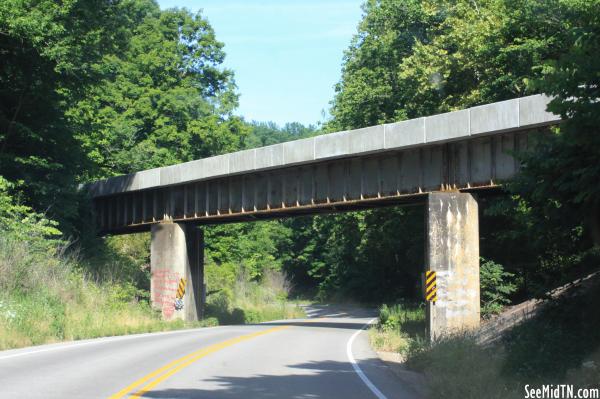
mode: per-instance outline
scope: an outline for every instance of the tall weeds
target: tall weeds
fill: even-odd
[[[216,317],[220,323],[228,324],[249,323],[256,323],[265,321],[304,317],[304,312],[298,304],[289,301],[288,296],[291,290],[291,285],[283,272],[266,268],[258,280],[251,278],[244,268],[233,265],[221,265],[209,264],[207,268],[208,281],[207,314]],[[223,278],[226,274],[230,274],[230,278]]]
[[[5,230],[0,238],[0,350],[17,347],[69,340],[180,328],[185,327],[183,322],[163,322],[145,301],[138,301],[128,285],[114,282],[100,282],[85,275],[79,260],[73,251],[66,252],[64,243],[39,238],[25,239]]]
[[[370,329],[370,341],[372,346],[378,351],[391,352],[397,352],[404,356],[414,345],[418,345],[424,340],[425,324],[425,313],[424,308],[415,305],[407,304],[397,304],[389,306],[385,304],[379,308],[379,316],[377,325]]]
[[[600,282],[596,282],[588,287],[582,287],[563,297],[552,301],[545,305],[538,314],[515,327],[501,340],[490,346],[481,346],[472,334],[465,333],[447,337],[430,344],[414,345],[408,352],[407,366],[426,374],[430,398],[464,399],[475,398],[493,398],[504,399],[525,397],[524,386],[529,385],[536,388],[545,385],[572,384],[577,388],[593,387],[600,388],[600,314]]]

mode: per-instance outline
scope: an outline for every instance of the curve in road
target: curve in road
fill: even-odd
[[[309,318],[240,326],[225,326],[170,332],[98,339],[0,352],[0,398],[209,398],[214,399],[245,398],[410,398],[417,398],[417,394],[402,383],[369,347],[367,334],[364,330],[374,316],[372,310],[332,308],[327,306],[309,308]]]

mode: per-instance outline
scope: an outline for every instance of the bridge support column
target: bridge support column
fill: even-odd
[[[203,231],[197,226],[166,222],[153,225],[151,229],[151,299],[152,307],[162,312],[162,317],[166,320],[182,319],[188,321],[195,321],[203,318],[204,282],[204,250]]]
[[[433,193],[428,195],[426,219],[426,271],[436,271],[437,289],[437,301],[427,303],[427,325],[429,339],[434,340],[444,334],[477,328],[480,321],[479,249],[478,206],[476,201],[470,193]]]

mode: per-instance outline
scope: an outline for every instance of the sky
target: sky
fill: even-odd
[[[233,70],[240,97],[240,105],[237,113],[249,121],[273,121],[281,125],[287,122],[300,122],[304,124],[314,124],[325,119],[334,93],[334,86],[340,79],[344,51],[349,45],[362,15],[361,5],[364,0],[158,0],[161,8],[184,7],[194,12],[201,10],[215,30],[217,39],[225,44],[226,59],[224,65]]]

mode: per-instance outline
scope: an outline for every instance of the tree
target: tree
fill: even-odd
[[[57,218],[66,232],[79,216],[77,183],[95,179],[204,157],[241,148],[248,129],[241,119],[231,114],[238,102],[232,72],[221,67],[225,55],[210,25],[201,15],[175,9],[162,11],[154,0],[104,0],[55,2],[51,1],[9,1],[0,4],[0,51],[2,58],[0,73],[0,170],[10,181],[23,181],[26,203]]]
[[[283,127],[279,127],[275,122],[262,122],[252,121],[251,126],[252,130],[245,143],[247,148],[252,148],[271,145],[312,136],[318,133],[314,125],[305,126],[297,122],[286,123]]]
[[[77,135],[85,151],[98,168],[87,173],[87,178],[97,178],[192,160],[238,149],[242,146],[247,129],[240,119],[232,115],[232,111],[238,105],[232,71],[219,67],[224,59],[223,44],[217,41],[210,25],[199,13],[195,15],[186,10],[173,9],[161,11],[156,4],[150,2],[148,9],[138,17],[130,32],[131,37],[127,47],[122,53],[106,55],[99,67],[104,71],[102,80],[90,90],[87,97],[74,104],[68,111],[68,115],[79,127]]]
[[[474,2],[463,0],[435,0],[419,1],[369,0],[365,6],[365,17],[359,26],[359,30],[345,56],[341,80],[337,87],[331,113],[333,118],[329,126],[339,129],[355,128],[413,118],[521,96],[532,92],[528,82],[540,77],[542,62],[565,51],[564,39],[568,33],[558,0],[540,2],[528,0],[487,0]]]
[[[549,110],[560,115],[566,121],[551,139],[544,143],[540,150],[526,158],[522,188],[529,186],[528,195],[539,202],[546,198],[554,199],[564,206],[562,212],[568,211],[578,221],[584,220],[591,237],[596,245],[600,245],[600,188],[597,183],[600,179],[600,77],[600,70],[597,59],[600,49],[600,1],[594,0],[590,1],[564,0],[561,4],[562,13],[565,17],[565,22],[571,27],[565,40],[568,50],[557,59],[546,62],[542,68],[543,76],[534,83],[535,87],[554,97],[549,106]]]
[[[76,99],[85,96],[86,89],[96,81],[98,73],[95,67],[107,50],[118,52],[127,42],[127,28],[122,14],[132,2],[117,3],[105,0],[55,2],[51,1],[19,1],[7,0],[0,4],[0,168],[8,180],[23,181],[26,203],[42,211],[57,215],[60,221],[75,217],[77,210],[74,192],[77,174],[88,164],[74,135],[73,127],[65,116],[65,109]]]
[[[358,32],[344,56],[341,81],[336,85],[336,93],[331,110],[332,120],[327,126],[333,130],[339,130],[363,127],[380,123],[406,119],[407,115],[402,110],[400,97],[404,91],[398,75],[399,65],[412,54],[414,45],[419,42],[428,43],[431,32],[441,21],[440,17],[426,8],[421,0],[368,0],[363,7],[364,17],[359,25]]]

